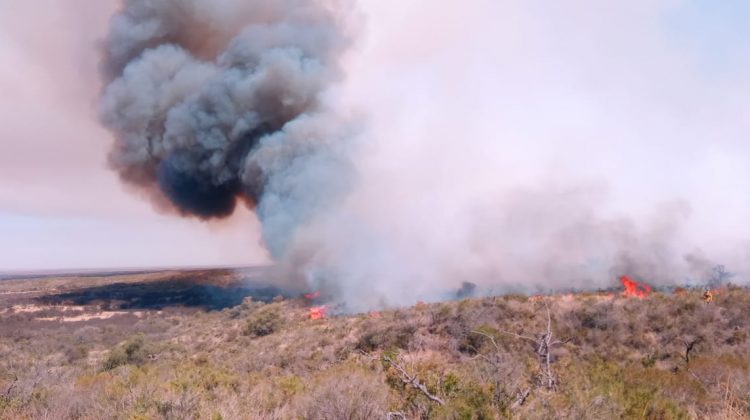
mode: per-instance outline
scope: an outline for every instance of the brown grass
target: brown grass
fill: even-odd
[[[246,298],[242,303],[216,311],[197,306],[122,307],[99,300],[79,305],[41,298],[51,294],[35,285],[37,296],[30,298],[18,293],[0,303],[0,418],[247,419],[354,419],[385,418],[386,413],[401,413],[407,418],[700,418],[737,419],[750,417],[750,290],[733,287],[718,295],[712,304],[702,303],[700,290],[684,290],[678,294],[657,293],[645,300],[584,294],[529,299],[524,296],[474,298],[379,312],[381,316],[353,315],[309,321],[305,299],[288,299],[265,303]],[[542,386],[534,345],[507,333],[535,336],[546,329],[545,301],[550,306],[554,335],[572,340],[552,350],[552,364],[559,383],[555,391]],[[419,390],[405,385],[393,367],[383,361],[383,355],[400,356],[406,370],[446,403],[443,407],[427,399]],[[80,287],[54,282],[52,296],[79,291]],[[687,364],[684,357],[686,342],[698,340]],[[495,347],[486,336],[471,333],[477,330],[495,338]],[[24,291],[20,284],[12,284],[14,293]],[[230,281],[220,287],[234,287]]]

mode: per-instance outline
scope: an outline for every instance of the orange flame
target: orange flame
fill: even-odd
[[[326,305],[321,305],[323,306],[315,306],[310,308],[309,315],[309,319],[314,320],[322,319],[325,318],[326,310],[327,310]]]
[[[306,300],[308,300],[315,299],[319,297],[319,291],[317,291],[310,293],[306,293],[304,296]]]
[[[374,310],[373,310],[369,312],[369,317],[372,318],[378,318],[380,317],[380,313],[378,311]]]
[[[630,278],[626,276],[621,276],[620,281],[624,288],[623,295],[625,296],[636,297],[642,299],[646,297],[650,294],[651,290],[650,285],[643,283],[639,283],[630,279]]]

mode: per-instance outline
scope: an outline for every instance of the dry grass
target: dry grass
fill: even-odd
[[[516,296],[467,299],[381,312],[377,318],[357,314],[309,321],[305,299],[289,299],[266,303],[249,301],[220,310],[195,307],[124,308],[100,303],[78,304],[45,300],[4,300],[0,319],[0,418],[29,418],[216,419],[369,419],[401,414],[406,418],[698,418],[737,419],[750,417],[750,290],[729,287],[711,304],[702,303],[699,290],[687,290],[679,294],[656,294],[645,300],[584,294],[532,299]],[[550,306],[554,335],[572,341],[552,349],[551,361],[558,389],[549,390],[541,384],[535,345],[512,334],[536,337],[547,328],[544,301]],[[383,360],[383,354],[403,361],[403,367],[446,405],[435,404],[416,388],[405,385],[399,372]],[[697,341],[686,363],[686,343]],[[64,283],[54,283],[55,289],[68,288]],[[13,291],[24,291],[16,283]]]

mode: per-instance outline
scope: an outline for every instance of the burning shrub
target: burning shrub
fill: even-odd
[[[262,307],[253,312],[248,319],[244,330],[244,334],[249,336],[258,337],[266,336],[274,333],[281,329],[283,325],[283,319],[278,304],[270,304]]]
[[[651,292],[651,287],[647,284],[643,283],[639,283],[630,279],[629,277],[625,276],[621,276],[620,281],[624,288],[623,293],[624,296],[632,297],[636,297],[642,299],[648,296]]]
[[[315,306],[310,308],[309,313],[309,319],[313,320],[317,320],[325,318],[327,310],[327,306],[326,305],[322,305],[320,306]]]

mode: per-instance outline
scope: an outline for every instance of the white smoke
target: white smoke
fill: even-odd
[[[620,287],[616,277],[625,274],[658,287],[709,282],[713,267],[721,263],[736,274],[732,281],[745,283],[750,269],[750,232],[747,217],[750,212],[750,151],[744,141],[747,109],[738,100],[738,92],[750,92],[750,80],[735,68],[731,79],[706,74],[693,52],[670,37],[661,18],[680,6],[668,1],[638,1],[612,6],[589,1],[555,5],[539,2],[458,1],[397,3],[393,1],[360,1],[371,23],[363,47],[347,63],[346,98],[369,113],[366,152],[355,158],[360,181],[341,208],[318,226],[305,226],[308,252],[300,253],[311,261],[309,276],[320,284],[332,278],[345,301],[361,308],[383,304],[410,304],[419,299],[442,299],[469,280],[486,292],[539,291]],[[322,237],[326,246],[315,245]]]
[[[465,282],[474,282],[482,292],[539,291],[616,286],[616,277],[624,274],[654,285],[699,284],[708,280],[713,266],[724,263],[740,282],[748,274],[750,194],[746,189],[750,154],[742,140],[742,114],[733,90],[750,86],[746,77],[727,84],[706,76],[681,46],[672,44],[658,19],[672,7],[672,1],[638,1],[606,6],[586,0],[574,7],[484,0],[398,3],[394,1],[362,0],[359,5],[369,14],[369,26],[358,50],[345,54],[351,43],[352,12],[348,4],[311,1],[131,1],[113,21],[103,73],[110,82],[102,97],[102,118],[118,137],[111,161],[126,180],[155,190],[185,214],[216,218],[231,212],[239,195],[253,205],[263,226],[263,240],[288,279],[301,280],[360,309],[447,297]],[[363,135],[354,132],[344,116],[353,109],[365,111],[369,120]]]

